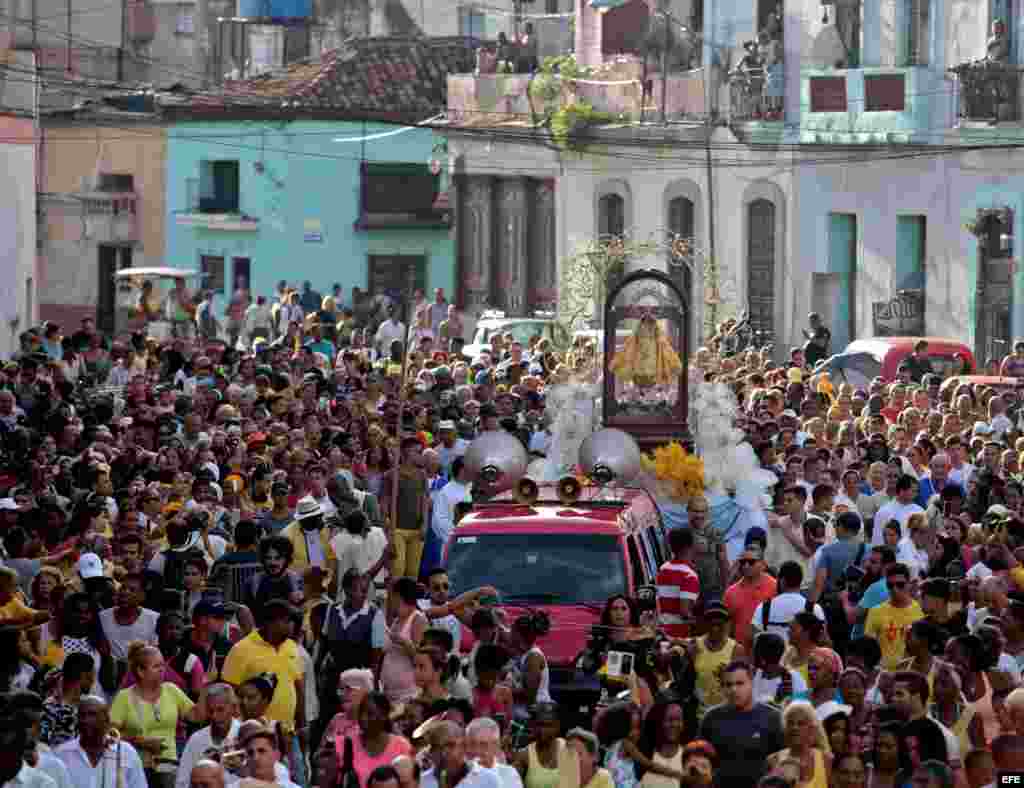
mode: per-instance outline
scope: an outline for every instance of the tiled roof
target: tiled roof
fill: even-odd
[[[268,106],[356,112],[416,114],[427,115],[443,111],[447,100],[447,75],[472,72],[475,66],[473,39],[461,38],[386,38],[351,39],[340,48],[326,53],[316,60],[297,63],[276,72],[241,81],[225,83],[218,92],[194,96],[187,102],[194,107],[226,104],[236,108]]]

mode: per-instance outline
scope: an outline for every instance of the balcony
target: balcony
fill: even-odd
[[[216,231],[233,232],[254,232],[260,230],[260,222],[258,218],[246,215],[240,211],[237,190],[231,192],[225,191],[200,194],[200,178],[188,178],[186,182],[186,197],[188,208],[175,214],[175,221],[177,225]]]
[[[910,144],[934,141],[935,130],[953,127],[953,91],[944,74],[925,66],[871,67],[851,69],[806,69],[801,72],[801,124],[800,141],[804,143],[847,144]]]
[[[1013,65],[981,61],[973,63],[964,63],[949,70],[955,80],[955,92],[958,98],[958,117],[965,122],[992,125],[1017,122],[1021,119],[1019,90],[1021,68]]]
[[[110,243],[121,244],[138,242],[140,233],[137,210],[139,196],[133,192],[114,192],[98,191],[80,194],[76,197],[82,205],[82,217],[85,224],[86,237],[99,243]]]
[[[154,39],[156,30],[156,14],[153,6],[144,0],[130,0],[126,6],[126,16],[127,36],[129,41],[136,45],[148,44]]]
[[[532,101],[528,91],[535,77],[526,73],[485,73],[448,75],[448,113],[453,122],[468,125],[494,125],[513,122],[527,122],[533,117],[543,117],[545,107],[535,85]],[[645,76],[640,59],[622,58],[617,62],[600,67],[596,73],[578,81],[565,80],[560,86],[562,104],[587,103],[596,111],[635,120],[644,115],[651,120],[657,117],[662,105],[662,79],[658,72],[649,70]],[[668,73],[664,92],[666,116],[671,119],[702,119],[705,112],[705,87],[703,69]]]

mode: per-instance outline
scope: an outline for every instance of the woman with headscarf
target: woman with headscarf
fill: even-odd
[[[830,702],[835,701],[839,678],[842,673],[843,665],[842,661],[838,654],[830,648],[818,647],[811,652],[807,667],[810,691],[810,701],[816,710]]]

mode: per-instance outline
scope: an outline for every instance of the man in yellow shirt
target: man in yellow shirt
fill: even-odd
[[[876,639],[881,649],[883,670],[896,670],[905,658],[906,635],[913,623],[924,617],[920,604],[912,598],[910,591],[910,570],[905,564],[895,563],[888,568],[886,574],[886,583],[890,596],[888,601],[871,609],[868,614],[865,626],[865,634]]]
[[[309,566],[318,566],[326,571],[331,586],[334,581],[333,574],[337,559],[330,544],[331,534],[324,522],[324,512],[321,504],[310,494],[299,499],[294,520],[280,533],[292,543],[294,550],[294,556],[291,568],[301,575]]]
[[[276,599],[266,603],[263,608],[263,619],[260,627],[234,645],[228,654],[222,671],[222,679],[237,688],[246,681],[264,673],[276,674],[278,682],[266,714],[268,719],[281,723],[283,729],[289,732],[301,731],[306,725],[304,703],[298,701],[304,697],[303,663],[295,641],[291,639],[294,610],[286,600]]]

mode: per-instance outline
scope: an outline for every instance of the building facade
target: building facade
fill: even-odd
[[[165,266],[164,249],[166,134],[150,102],[149,111],[127,112],[110,107],[48,113],[42,125],[42,186],[40,192],[40,318],[59,322],[68,334],[86,317],[93,317],[101,329],[112,331],[115,299],[114,273],[124,267]]]
[[[480,178],[520,177],[553,183],[555,228],[551,245],[524,263],[528,271],[552,256],[559,268],[578,244],[621,232],[640,238],[679,234],[692,238],[700,260],[693,260],[690,286],[695,326],[746,312],[763,342],[773,341],[778,350],[802,343],[807,313],[818,310],[832,328],[836,352],[854,337],[893,333],[966,337],[981,357],[1005,353],[1013,337],[1024,334],[1024,275],[1014,258],[1021,231],[1021,92],[1022,12],[1004,2],[840,0],[706,0],[673,10],[667,58],[662,59],[658,5],[627,18],[597,11],[587,0],[576,3],[575,60],[590,71],[547,108],[515,75],[467,74],[449,78],[449,148],[459,210],[481,190]],[[584,105],[609,115],[574,128],[576,140],[559,139],[535,120]],[[459,276],[475,271],[492,247],[459,241]],[[665,268],[664,254],[629,263]],[[679,17],[700,18],[683,30]],[[459,239],[468,234],[460,216]]]
[[[9,75],[0,78],[0,163],[0,181],[5,199],[0,207],[0,220],[4,241],[0,250],[0,334],[0,354],[6,357],[17,350],[19,334],[35,324],[39,313],[38,295],[40,276],[37,255],[37,230],[35,218],[37,210],[36,187],[39,171],[36,79],[32,76],[15,76],[20,71],[34,76],[36,61],[34,53],[7,49],[0,29],[0,51],[9,67]]]
[[[174,122],[168,132],[166,225],[167,229],[166,260],[175,266],[201,270],[222,304],[241,279],[256,294],[273,295],[280,279],[294,285],[309,280],[325,296],[339,283],[349,304],[353,286],[372,293],[442,288],[449,294],[454,286],[454,246],[448,209],[437,201],[441,179],[430,168],[435,142],[434,131],[380,124],[303,120],[284,122]]]

